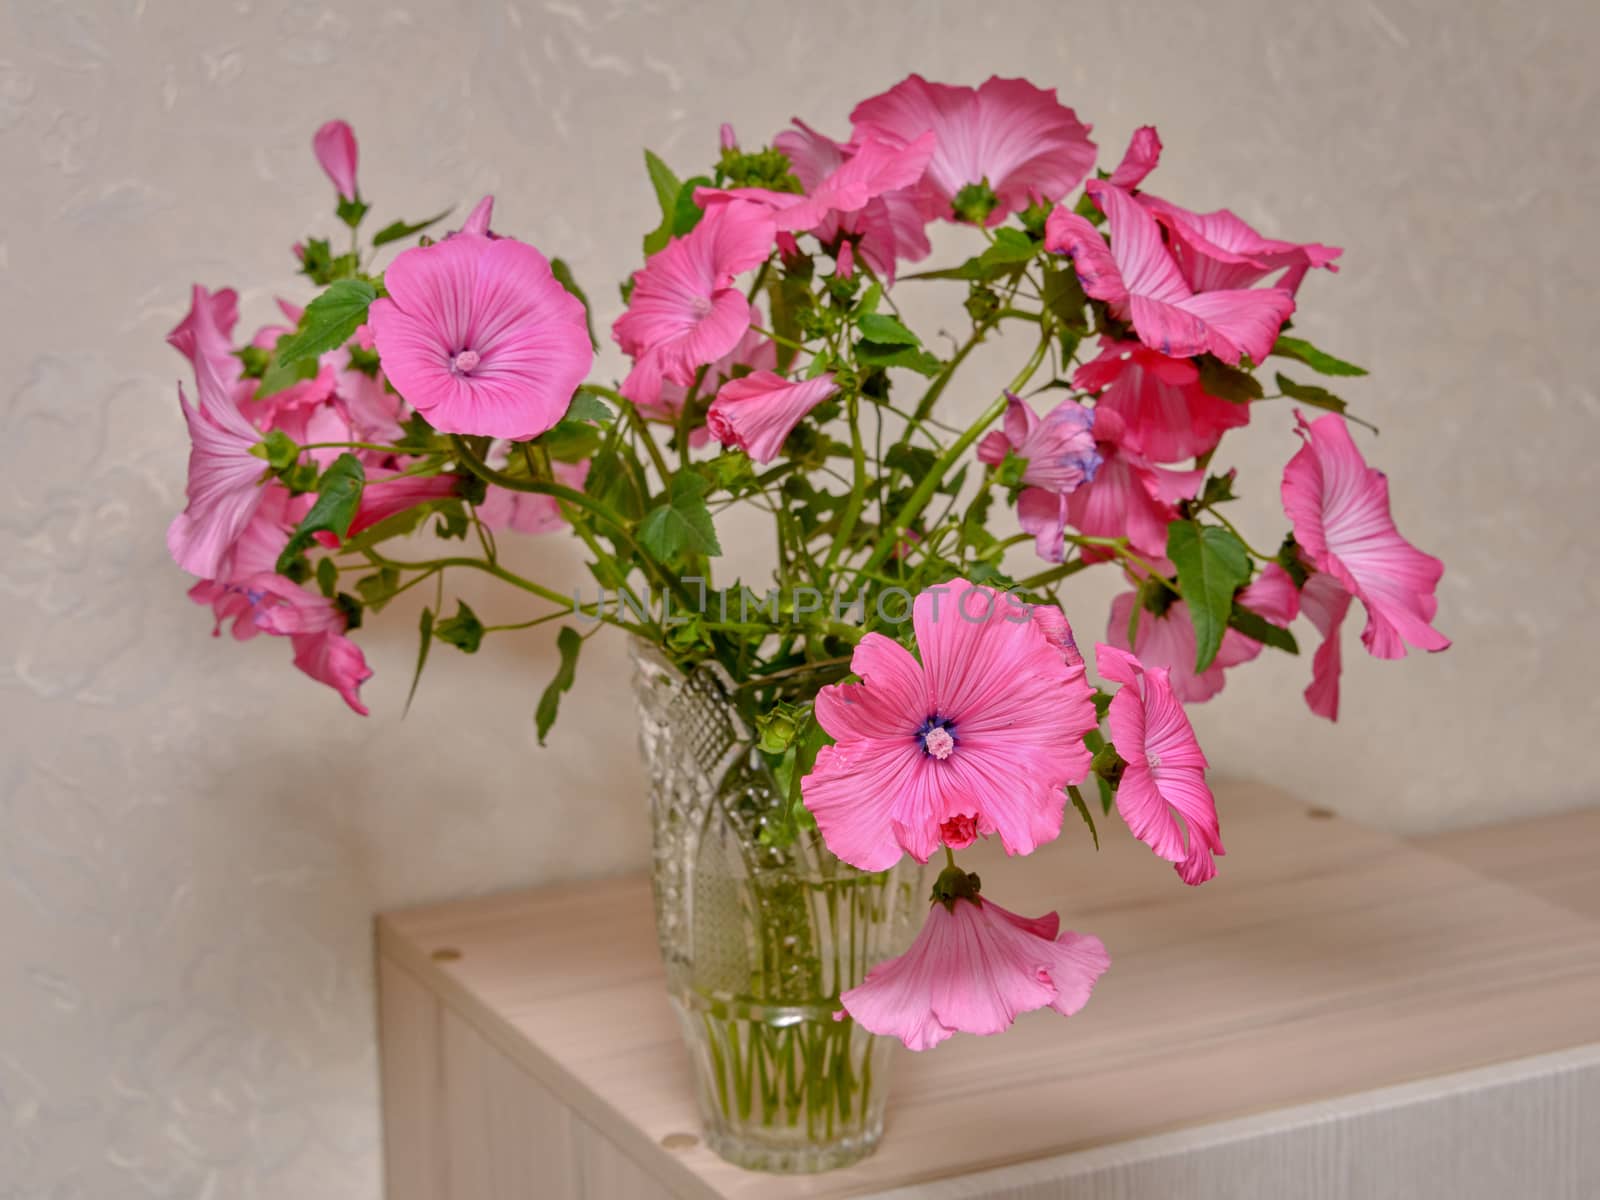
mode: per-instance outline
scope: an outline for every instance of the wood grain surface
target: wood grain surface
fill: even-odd
[[[1191,890],[1110,818],[1098,854],[1079,828],[1031,858],[1006,862],[989,846],[968,855],[993,899],[1027,915],[1057,908],[1066,927],[1100,935],[1113,959],[1088,1008],[1073,1019],[1033,1013],[1002,1039],[959,1037],[924,1055],[899,1055],[886,1137],[877,1154],[855,1167],[819,1176],[775,1179],[729,1167],[700,1144],[686,1056],[664,994],[647,879],[640,875],[488,897],[387,915],[379,920],[391,1200],[509,1200],[513,1197],[722,1197],[743,1200],[860,1196],[1147,1140],[1600,1043],[1600,877],[1591,866],[1600,814],[1411,844],[1299,806],[1258,785],[1218,787],[1227,853],[1216,881]],[[518,1155],[521,1168],[458,1161]],[[444,1191],[405,1190],[417,1177]],[[601,1186],[598,1171],[622,1172]]]

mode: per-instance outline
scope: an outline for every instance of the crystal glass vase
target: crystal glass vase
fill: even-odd
[[[840,993],[860,982],[871,965],[906,948],[925,903],[919,865],[908,858],[888,872],[864,873],[835,860],[812,831],[785,845],[766,845],[761,833],[784,802],[750,731],[730,701],[731,683],[719,668],[703,665],[687,676],[646,643],[634,643],[633,662],[642,754],[650,780],[656,912],[669,992],[689,1049],[707,1143],[722,1157],[745,1168],[782,1173],[823,1172],[869,1155],[883,1133],[891,1047],[847,1018],[835,1020]]]

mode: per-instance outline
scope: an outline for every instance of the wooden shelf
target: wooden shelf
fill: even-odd
[[[1227,855],[1215,882],[1190,890],[1111,819],[1098,855],[1077,829],[1031,858],[978,866],[994,899],[1024,914],[1058,909],[1066,926],[1100,935],[1114,960],[1086,1011],[1069,1020],[1033,1013],[1002,1039],[957,1038],[929,1053],[897,1059],[885,1142],[871,1159],[844,1171],[795,1179],[744,1173],[701,1146],[686,1055],[664,993],[646,877],[632,876],[495,896],[383,916],[378,931],[389,1200],[656,1200],[667,1197],[767,1200],[869,1196],[1075,1200],[1092,1197],[1591,1197],[1600,1193],[1600,811],[1408,843],[1293,804],[1261,786],[1219,788]]]

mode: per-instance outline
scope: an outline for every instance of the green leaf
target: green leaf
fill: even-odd
[[[585,292],[578,284],[568,264],[562,259],[558,257],[548,260],[552,274],[565,290],[579,301],[583,306],[585,314],[585,321],[592,347],[598,349],[599,345],[592,318],[591,307]]]
[[[644,152],[647,171],[662,214],[662,220],[659,226],[644,237],[643,248],[646,255],[653,254],[665,246],[672,236],[677,214],[677,201],[683,185],[668,166],[649,149]]]
[[[638,529],[638,540],[643,547],[659,559],[675,559],[686,553],[716,556],[722,552],[704,496],[710,487],[710,483],[698,474],[682,473],[674,476],[670,482],[667,501],[648,512]]]
[[[861,341],[856,346],[857,359],[865,366],[886,368],[891,367],[904,367],[930,378],[939,375],[945,367],[942,361],[924,349],[905,345],[888,345],[870,341]]]
[[[413,677],[408,693],[403,713],[408,712],[414,698],[430,650],[433,633],[434,616],[431,610],[424,607],[420,615],[419,626],[419,650]]]
[[[1364,368],[1337,358],[1320,350],[1309,342],[1285,335],[1279,335],[1270,353],[1302,362],[1321,374],[1333,376],[1363,376],[1369,373]]]
[[[293,465],[298,459],[300,451],[298,445],[281,430],[273,429],[267,433],[263,441],[250,451],[265,459],[270,467],[276,471],[282,471]]]
[[[1022,230],[1001,227],[995,234],[996,240],[979,255],[954,268],[919,273],[906,278],[925,279],[955,279],[988,281],[1018,272],[1024,264],[1032,260],[1038,251],[1040,243],[1034,241]]]
[[[475,653],[481,645],[484,632],[484,627],[473,611],[465,602],[458,599],[458,610],[456,615],[437,623],[433,632],[439,640],[456,646],[467,654]]]
[[[1097,852],[1100,847],[1097,830],[1091,813],[1079,788],[1075,785],[1068,785],[1067,790],[1073,804],[1090,831]]]
[[[373,285],[361,279],[346,279],[334,282],[308,305],[302,316],[298,331],[278,343],[275,353],[276,362],[289,366],[303,359],[312,358],[343,345],[366,319],[370,305],[378,296]]]
[[[558,632],[556,646],[561,658],[555,676],[543,691],[537,705],[535,715],[537,738],[541,746],[545,744],[546,736],[556,720],[562,695],[571,689],[575,681],[576,664],[583,640],[576,630],[564,625]]]
[[[869,312],[857,317],[855,323],[867,341],[887,346],[905,346],[916,347],[921,345],[920,338],[892,316]]]
[[[1234,592],[1248,580],[1250,572],[1249,556],[1244,546],[1232,532],[1219,526],[1203,526],[1192,520],[1177,520],[1168,525],[1167,556],[1176,566],[1179,589],[1187,605],[1196,635],[1197,650],[1196,673],[1206,670],[1215,657],[1232,610]]]
[[[580,390],[574,394],[568,409],[562,420],[566,422],[590,422],[602,425],[609,424],[614,418],[614,413],[603,401],[589,392]]]
[[[323,474],[316,486],[318,498],[298,525],[277,559],[275,570],[282,573],[318,532],[330,532],[342,540],[347,533],[358,508],[365,482],[364,468],[360,460],[350,453],[342,453]]]
[[[400,582],[400,574],[396,568],[385,566],[375,573],[358,579],[355,584],[355,591],[365,606],[375,612],[379,611],[394,597]]]
[[[336,595],[338,588],[338,567],[331,558],[325,557],[318,561],[316,568],[316,578],[319,589],[325,598],[331,599]]]
[[[1044,275],[1042,298],[1044,308],[1054,316],[1065,328],[1081,334],[1088,331],[1087,298],[1075,271],[1047,268]]]
[[[1258,614],[1242,608],[1235,603],[1229,616],[1228,625],[1251,639],[1292,654],[1298,654],[1298,644],[1290,631],[1266,620]]]
[[[284,364],[274,353],[263,372],[255,396],[259,400],[285,390],[304,380],[315,377],[318,371],[318,361],[314,358],[307,358],[294,363]],[[278,341],[280,345],[292,335],[286,335]]]
[[[419,222],[409,223],[402,220],[396,220],[373,235],[372,243],[375,248],[409,237],[426,229],[441,220],[450,213],[452,209],[448,208]]]
[[[682,182],[675,202],[672,218],[672,234],[676,237],[681,237],[693,230],[703,216],[705,211],[694,201],[694,193],[698,188],[711,186],[711,180],[705,176],[696,176]]]
[[[1346,401],[1320,386],[1300,384],[1279,373],[1275,377],[1281,392],[1286,396],[1316,408],[1342,414],[1347,410]]]
[[[1204,392],[1214,397],[1236,403],[1245,403],[1263,398],[1265,394],[1259,381],[1247,372],[1226,365],[1208,355],[1200,359],[1200,383]]]

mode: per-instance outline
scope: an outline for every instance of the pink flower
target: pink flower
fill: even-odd
[[[1437,611],[1436,588],[1444,570],[1441,561],[1412,547],[1397,531],[1390,510],[1386,476],[1368,466],[1355,445],[1342,416],[1330,413],[1309,424],[1297,414],[1304,446],[1285,467],[1281,497],[1300,548],[1317,571],[1332,577],[1344,590],[1362,601],[1368,620],[1361,639],[1372,656],[1389,659],[1404,657],[1407,644],[1432,652],[1448,648],[1450,641],[1430,625]]]
[[[314,135],[313,146],[317,160],[344,200],[354,201],[357,197],[356,175],[358,154],[356,141],[351,127],[343,120],[333,120],[322,125]]]
[[[741,449],[757,463],[766,464],[778,456],[788,435],[809,412],[838,391],[832,375],[826,372],[812,379],[799,382],[790,381],[770,371],[762,371],[727,382],[719,390],[707,413],[707,426],[712,436],[724,445]]]
[[[548,262],[535,248],[514,239],[461,234],[428,246],[410,249],[398,256],[384,274],[390,296],[373,302],[369,318],[387,377],[411,405],[442,432],[522,439],[542,434],[560,420],[593,361],[583,306],[553,277]]]
[[[701,404],[707,404],[723,383],[742,374],[775,370],[777,364],[776,345],[767,337],[750,327],[730,351],[708,366],[697,397]],[[688,394],[688,386],[658,376],[642,375],[636,372],[624,385],[622,391],[648,419],[675,424]],[[691,446],[702,446],[710,437],[702,424],[690,430]],[[759,311],[752,307],[751,320],[753,325],[759,322]]]
[[[1232,628],[1225,630],[1217,654],[1204,672],[1196,674],[1197,640],[1189,610],[1184,600],[1174,600],[1162,614],[1140,611],[1136,639],[1130,646],[1128,632],[1138,592],[1129,590],[1113,599],[1106,640],[1115,647],[1132,652],[1146,668],[1167,668],[1174,694],[1185,704],[1207,701],[1224,687],[1224,670],[1255,659],[1263,649],[1261,643]],[[1236,603],[1271,623],[1287,628],[1299,610],[1299,595],[1286,571],[1276,564],[1269,564],[1257,579],[1237,594]]]
[[[193,364],[203,357],[210,361],[219,378],[226,384],[231,384],[239,378],[242,366],[232,353],[231,336],[238,319],[237,294],[233,288],[224,288],[213,293],[197,283],[192,289],[191,309],[184,319],[168,333],[166,340]]]
[[[691,384],[697,368],[716,361],[737,345],[751,323],[751,305],[741,290],[732,286],[735,276],[767,259],[775,237],[773,219],[766,207],[742,199],[712,206],[691,232],[670,242],[635,273],[628,309],[613,325],[613,338],[636,362],[622,390],[631,397],[652,394],[663,378],[685,385]]]
[[[1097,980],[1111,964],[1102,941],[1091,935],[1060,931],[1056,913],[1025,919],[986,899],[958,897],[946,902],[936,900],[917,939],[905,954],[873,966],[862,984],[841,994],[842,1007],[861,1026],[878,1035],[897,1037],[913,1052],[931,1048],[958,1031],[986,1036],[1005,1032],[1019,1014],[1048,1007],[1068,1017],[1084,1007]]]
[[[1324,638],[1313,658],[1313,678],[1303,693],[1311,712],[1332,721],[1337,721],[1339,702],[1339,683],[1342,666],[1340,638],[1343,623],[1351,601],[1351,594],[1331,575],[1319,572],[1311,575],[1300,592],[1301,609]]]
[[[858,140],[871,135],[904,146],[930,130],[938,141],[923,182],[931,213],[951,220],[955,215],[951,203],[966,186],[987,183],[998,201],[985,222],[993,226],[1033,202],[1052,203],[1067,194],[1087,175],[1095,160],[1095,145],[1088,139],[1089,127],[1079,122],[1073,110],[1058,103],[1054,89],[1044,91],[1023,80],[992,77],[977,89],[931,83],[915,73],[887,92],[859,103],[850,115]]]
[[[1100,463],[1093,432],[1094,418],[1090,410],[1071,400],[1064,400],[1041,419],[1023,399],[1009,393],[1003,429],[989,432],[979,443],[975,456],[987,465],[999,465],[1009,452],[1028,462],[1021,479],[1025,484],[1064,496],[1094,478]]]
[[[1190,359],[1170,358],[1138,343],[1102,338],[1100,356],[1078,368],[1073,377],[1074,387],[1099,395],[1097,407],[1114,410],[1124,418],[1134,438],[1154,462],[1171,462],[1202,455],[1215,448],[1226,430],[1247,425],[1250,415],[1249,406],[1209,395],[1201,385],[1199,368]]]
[[[1248,288],[1276,270],[1287,269],[1276,285],[1294,295],[1308,270],[1315,267],[1337,272],[1335,261],[1343,250],[1315,243],[1301,244],[1265,238],[1228,209],[1203,214],[1195,213],[1146,193],[1138,200],[1167,231],[1170,250],[1189,286],[1199,293]]]
[[[553,496],[517,491],[490,485],[484,501],[476,507],[479,517],[492,530],[508,529],[525,535],[539,534],[559,529],[564,522],[559,503]],[[552,471],[556,482],[581,491],[586,481],[589,464],[585,462],[575,463],[553,462]]]
[[[923,169],[919,167],[907,186],[880,190],[857,211],[836,211],[810,230],[824,246],[831,246],[847,235],[858,239],[856,251],[889,285],[894,282],[898,262],[918,262],[932,251],[925,230],[926,221],[917,190]],[[837,177],[856,150],[854,143],[838,143],[796,120],[796,128],[778,133],[773,145],[789,157],[793,172],[810,194],[818,190],[830,179]],[[897,167],[917,160],[913,158],[896,160]],[[875,139],[869,145],[882,146]],[[912,146],[913,156],[921,152]]]
[[[836,277],[846,280],[853,278],[855,273],[854,252],[851,243],[847,240],[840,243],[836,256],[836,264],[835,273]]]
[[[832,853],[862,870],[885,870],[907,852],[923,862],[942,845],[941,827],[958,815],[972,816],[981,834],[998,834],[1009,854],[1025,854],[1060,833],[1065,785],[1085,779],[1091,758],[1081,739],[1097,722],[1082,667],[1074,669],[1031,619],[1028,607],[1006,594],[959,580],[923,591],[914,602],[913,623],[921,662],[890,638],[871,632],[856,646],[851,668],[864,682],[823,687],[816,700],[816,720],[837,742],[822,749],[802,793]]]
[[[1109,250],[1099,231],[1085,218],[1061,206],[1047,220],[1045,246],[1050,250],[1069,254],[1087,295],[1105,301],[1115,317],[1130,322],[1143,343],[1165,355],[1182,358],[1209,352],[1228,364],[1237,364],[1246,353],[1257,363],[1267,356],[1282,325],[1296,307],[1290,292],[1279,289],[1193,291],[1163,243],[1155,217],[1123,189],[1092,180],[1086,187],[1106,214],[1111,238]]]
[[[1154,126],[1143,126],[1136,130],[1122,160],[1106,181],[1110,186],[1131,190],[1137,188],[1158,164],[1163,145]]]
[[[333,688],[357,714],[369,714],[359,695],[360,686],[373,675],[359,647],[345,635],[347,620],[334,601],[300,587],[280,575],[254,576],[249,585],[264,594],[256,606],[255,621],[258,627],[269,634],[290,637],[296,666],[308,676]]]
[[[1038,554],[1050,561],[1061,562],[1065,554],[1064,530],[1069,523],[1087,536],[1109,538],[1126,537],[1136,551],[1158,558],[1165,553],[1167,524],[1176,516],[1177,501],[1194,496],[1203,479],[1203,470],[1180,471],[1151,464],[1121,415],[1111,408],[1095,407],[1093,432],[1100,461],[1092,479],[1064,497],[1035,487],[1025,490],[1018,499],[1017,515],[1022,529],[1034,536]],[[1105,557],[1104,553],[1088,550],[1085,558]]]
[[[423,504],[456,496],[462,479],[452,474],[426,476],[408,475],[392,468],[367,468],[366,479],[357,510],[347,532],[347,537],[352,537],[382,521]],[[330,532],[316,534],[319,544],[336,547],[341,541]]]
[[[1096,646],[1096,666],[1106,680],[1122,685],[1113,697],[1107,715],[1112,744],[1126,764],[1116,791],[1118,810],[1132,832],[1161,858],[1172,861],[1185,882],[1195,886],[1215,876],[1213,856],[1224,854],[1213,796],[1203,777],[1208,764],[1164,668],[1147,668],[1131,654],[1103,643]]]
[[[243,416],[208,356],[201,352],[194,357],[199,408],[191,407],[180,385],[178,398],[191,437],[186,508],[172,521],[167,534],[168,548],[180,568],[204,579],[218,576],[227,556],[261,502],[267,463],[251,451],[263,440],[258,430]],[[208,308],[195,309],[197,344],[217,335]]]
[[[737,137],[733,127],[730,123],[724,122],[719,127],[719,148],[725,151],[738,149]]]

